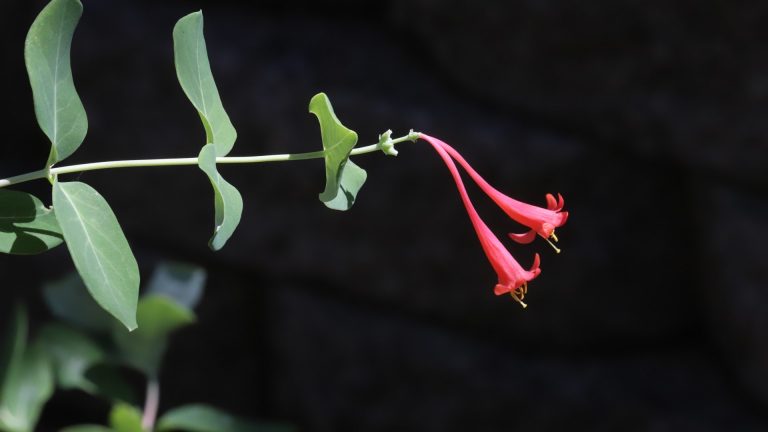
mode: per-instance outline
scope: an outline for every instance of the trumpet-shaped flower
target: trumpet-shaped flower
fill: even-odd
[[[422,138],[431,144],[446,164],[455,182],[464,205],[484,251],[498,277],[498,282],[494,290],[495,294],[500,295],[508,293],[524,307],[528,307],[523,301],[527,290],[527,283],[532,280],[540,274],[540,259],[538,254],[535,255],[532,267],[527,271],[519,264],[488,227],[480,217],[470,200],[458,169],[446,150],[442,141],[422,134]]]
[[[557,199],[551,194],[546,194],[547,208],[539,207],[516,200],[502,193],[493,187],[482,178],[456,150],[441,140],[421,134],[421,137],[430,142],[434,141],[448,153],[452,158],[458,162],[485,193],[511,218],[521,224],[529,227],[530,231],[521,234],[509,233],[510,238],[519,243],[526,244],[532,242],[537,234],[549,242],[556,252],[561,252],[554,244],[558,240],[555,232],[555,228],[562,226],[568,218],[568,212],[561,211],[564,205],[564,198],[559,193]]]

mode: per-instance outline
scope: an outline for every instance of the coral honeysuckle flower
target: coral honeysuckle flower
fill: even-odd
[[[498,283],[495,287],[494,291],[496,295],[509,294],[524,307],[528,307],[523,301],[527,290],[527,283],[537,277],[540,273],[540,255],[535,254],[533,265],[528,271],[521,266],[482,220],[470,200],[457,167],[447,152],[441,145],[442,141],[422,134],[421,137],[432,145],[445,163],[453,177],[464,205],[484,251],[498,277]]]
[[[456,150],[441,140],[421,134],[422,138],[430,142],[435,141],[455,160],[460,164],[484,192],[511,218],[521,224],[530,227],[530,231],[520,234],[510,233],[509,237],[516,242],[524,244],[532,242],[537,234],[544,238],[559,254],[560,250],[552,243],[558,241],[554,228],[564,225],[568,217],[568,212],[561,211],[564,205],[564,198],[559,193],[557,199],[551,194],[546,194],[547,208],[538,207],[514,199],[500,192],[485,181]]]

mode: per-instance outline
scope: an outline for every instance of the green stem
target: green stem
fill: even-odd
[[[38,179],[42,179],[59,175],[86,171],[119,168],[177,166],[198,165],[198,157],[188,158],[147,159],[135,160],[108,161],[47,168],[15,176],[0,180],[0,188]],[[217,164],[241,164],[279,162],[322,158],[326,155],[324,151],[316,151],[302,153],[236,157],[217,157]],[[383,143],[379,143],[353,149],[349,156],[364,154],[382,150]],[[390,140],[392,145],[407,141],[415,141],[418,137],[418,133],[412,131],[408,135]]]

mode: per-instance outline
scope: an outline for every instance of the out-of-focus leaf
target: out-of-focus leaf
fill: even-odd
[[[0,394],[0,430],[8,432],[31,432],[34,428],[44,405],[52,395],[54,388],[54,380],[50,361],[46,353],[38,344],[26,346],[27,330],[27,318],[23,308],[18,307],[14,314],[15,319],[12,328],[12,336],[11,349],[7,356],[5,373]]]
[[[188,309],[193,310],[199,302],[202,296],[207,276],[206,270],[201,267],[189,264],[176,262],[165,262],[158,265],[155,269],[146,287],[147,293],[167,296]]]
[[[57,212],[57,217],[74,263],[88,290],[99,305],[114,316],[130,330],[136,329],[136,308],[139,290],[139,269],[127,240],[114,214],[104,198],[93,188],[82,182],[63,182],[55,181],[53,188],[53,202]]]
[[[97,304],[88,291],[79,274],[74,271],[59,279],[48,282],[43,286],[43,295],[45,302],[53,315],[62,320],[79,328],[96,333],[107,333],[111,330],[113,320],[109,314]]]
[[[80,389],[92,394],[97,392],[97,386],[87,378],[85,374],[88,369],[105,358],[105,354],[101,348],[85,334],[61,324],[49,324],[41,329],[38,338],[44,348],[49,354],[53,362],[55,375],[59,386],[64,389]]]
[[[178,79],[185,94],[197,110],[205,127],[207,143],[215,143],[215,156],[225,156],[232,148],[237,136],[235,129],[223,107],[213,76],[210,66],[203,31],[203,18],[202,11],[190,14],[180,19],[175,26],[173,32],[175,64]]]
[[[116,404],[110,412],[109,421],[111,427],[117,432],[144,432],[142,426],[141,412],[133,406],[125,404]]]
[[[121,372],[123,372],[120,368],[115,365],[106,363],[100,363],[88,369],[85,374],[85,378],[93,384],[96,389],[97,395],[112,401],[118,401],[130,404],[138,404],[140,401],[133,386],[128,382]]]
[[[182,431],[187,432],[292,432],[296,429],[289,425],[276,423],[258,422],[241,419],[207,405],[199,404],[193,404],[180,407],[169,411],[159,419],[157,428],[158,432]]]
[[[361,168],[349,162],[349,154],[355,146],[358,138],[357,133],[343,126],[335,114],[329,99],[324,93],[319,93],[311,99],[308,110],[317,117],[320,125],[325,162],[326,182],[324,191],[319,195],[319,199],[330,208],[337,210],[348,210],[354,203],[356,196],[366,179],[366,172]],[[348,165],[352,168],[348,174],[344,173]]]
[[[35,112],[40,127],[50,140],[52,145],[48,165],[62,160],[71,155],[82,143],[87,132],[88,124],[87,117],[82,103],[75,89],[70,62],[70,53],[72,40],[75,29],[82,14],[82,5],[79,0],[52,0],[39,14],[33,23],[28,33],[25,44],[25,62],[33,93]]]
[[[23,358],[27,343],[28,331],[28,320],[25,308],[20,305],[16,305],[13,309],[12,315],[10,318],[7,333],[3,339],[3,348],[0,354],[0,405],[4,399],[5,386],[8,376],[14,373],[14,370],[18,368]]]
[[[59,432],[117,432],[105,426],[97,425],[75,425],[77,426],[71,426],[63,429]]]
[[[195,321],[195,316],[192,311],[161,295],[146,295],[139,301],[137,316],[139,327],[135,332],[129,332],[121,327],[115,327],[113,336],[116,344],[120,351],[121,358],[129,365],[152,377],[157,375],[167,344],[170,333]]]
[[[36,197],[28,193],[4,189],[0,189],[0,252],[4,253],[25,255],[42,253],[59,245],[63,242],[63,237],[53,210],[48,208]]]

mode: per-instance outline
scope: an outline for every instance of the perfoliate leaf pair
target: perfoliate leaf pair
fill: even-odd
[[[178,79],[185,94],[196,109],[202,121],[206,134],[206,144],[199,153],[198,164],[202,171],[208,176],[214,191],[215,223],[214,233],[208,245],[214,250],[221,249],[233,233],[240,221],[243,207],[242,197],[237,189],[225,180],[218,172],[216,164],[216,157],[226,156],[232,148],[237,137],[236,131],[223,107],[210,66],[203,31],[203,12],[195,12],[184,17],[178,21],[173,31],[175,62]]]
[[[325,162],[326,184],[324,191],[319,195],[319,199],[329,208],[337,210],[348,210],[354,204],[357,194],[367,178],[367,172],[349,160],[350,153],[357,143],[358,138],[357,133],[343,126],[336,116],[329,99],[324,93],[319,93],[312,98],[309,105],[309,111],[317,117],[320,125]]]
[[[40,201],[30,195],[18,192],[4,191],[0,197],[0,251],[12,253],[40,253],[66,241],[70,254],[88,289],[98,303],[130,329],[137,327],[135,317],[139,283],[139,271],[134,257],[117,219],[104,198],[88,185],[78,182],[53,182],[53,202],[56,213],[44,207]],[[82,5],[79,0],[52,0],[39,14],[29,30],[25,44],[25,61],[32,89],[36,116],[41,128],[52,143],[47,167],[73,154],[84,141],[88,124],[85,110],[74,86],[70,61],[71,44],[75,29],[82,14]]]

